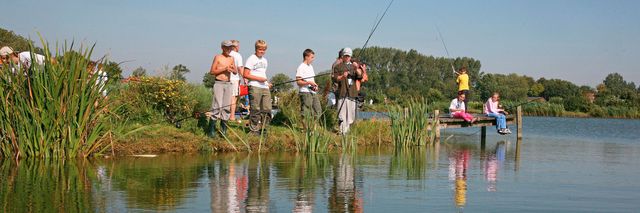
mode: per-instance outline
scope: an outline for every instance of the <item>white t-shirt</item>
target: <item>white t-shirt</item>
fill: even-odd
[[[107,73],[101,70],[99,70],[98,69],[97,74],[98,75],[96,79],[95,85],[97,85],[100,92],[103,96],[107,96],[107,91],[105,87],[106,84],[108,80],[108,76]]]
[[[464,110],[465,108],[465,103],[463,101],[459,101],[458,98],[456,98],[452,100],[449,108],[450,110],[450,114],[453,114],[453,112],[451,112],[451,109]]]
[[[254,54],[247,59],[245,66],[246,69],[250,69],[250,74],[254,76],[262,77],[267,78],[266,73],[268,65],[268,60],[264,57],[259,58]],[[250,80],[248,85],[256,87],[268,89],[269,88],[268,83],[268,81],[263,82],[253,81],[255,80]]]
[[[243,60],[241,54],[235,51],[231,51],[230,55],[233,57],[236,67],[242,66],[243,64]],[[231,73],[230,78],[231,81],[236,81],[240,80],[240,75],[236,73],[237,74]],[[239,70],[242,71],[244,70]]]
[[[312,65],[304,63],[305,62],[301,63],[297,69],[296,75],[296,79],[298,77],[303,78],[303,81],[312,82],[316,83],[314,79],[315,73]],[[305,85],[303,86],[299,86],[299,92],[302,93],[309,93],[316,94],[316,92],[311,90],[309,85]]]
[[[19,60],[21,64],[23,64],[28,68],[30,67],[32,63],[31,52],[26,51],[24,52],[19,53]],[[35,62],[38,64],[43,64],[45,60],[45,56],[38,54],[34,53],[35,58]]]

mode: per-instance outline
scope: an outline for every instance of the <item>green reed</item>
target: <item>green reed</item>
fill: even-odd
[[[309,114],[308,114],[302,118],[304,123],[302,132],[298,131],[294,120],[292,118],[292,125],[289,126],[289,129],[292,134],[295,144],[295,148],[297,152],[308,153],[327,153],[329,150],[329,145],[332,138],[330,134],[320,125],[318,123],[319,121]]]
[[[43,41],[45,52],[45,62],[41,65],[35,63],[28,69],[18,69],[14,72],[11,65],[4,66],[0,72],[0,155],[6,157],[34,157],[55,158],[80,156],[84,157],[104,151],[108,145],[103,138],[109,131],[106,127],[104,116],[108,106],[100,93],[100,86],[96,84],[97,75],[91,75],[87,70],[87,65],[93,48],[81,48],[79,53],[66,45],[61,50],[57,49],[55,57],[51,55],[47,44]]]
[[[433,131],[430,130],[436,122],[431,122],[429,116],[429,106],[424,100],[412,100],[406,107],[396,106],[391,106],[388,110],[391,123],[391,134],[396,148],[404,148],[412,146],[421,146],[425,145],[431,141],[430,137]]]

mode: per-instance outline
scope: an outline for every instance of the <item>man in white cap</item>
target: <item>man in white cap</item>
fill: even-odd
[[[340,128],[340,133],[344,134],[348,133],[350,125],[355,121],[356,111],[356,99],[358,96],[358,92],[355,81],[362,79],[362,70],[357,68],[351,61],[353,51],[348,47],[343,49],[342,59],[340,63],[333,67],[332,75],[332,79],[338,86],[336,92],[337,101],[336,106],[338,106],[338,113]]]
[[[231,40],[224,40],[221,44],[222,53],[214,57],[210,70],[210,74],[215,76],[215,80],[213,92],[214,96],[210,114],[211,118],[209,122],[209,128],[207,132],[209,137],[216,137],[216,121],[221,120],[220,125],[222,134],[226,134],[227,124],[226,123],[230,116],[230,108],[229,104],[231,101],[232,89],[232,85],[230,81],[230,75],[237,73],[237,68],[234,62],[234,60],[230,53],[233,47]]]
[[[2,61],[2,64],[6,64],[8,65],[12,63],[19,68],[29,69],[34,61],[38,64],[44,64],[45,56],[39,54],[26,51],[20,53],[13,51],[13,49],[7,46],[3,46],[5,47],[0,48],[0,57]],[[32,53],[35,58],[32,60]]]

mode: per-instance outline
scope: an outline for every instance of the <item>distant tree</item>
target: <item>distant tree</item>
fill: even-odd
[[[34,52],[38,53],[39,54],[43,54],[44,52],[42,48],[38,47],[36,47],[34,42],[32,40],[28,39],[16,34],[12,31],[7,30],[2,28],[0,28],[0,47],[3,46],[8,46],[12,48],[14,51],[22,52],[20,51],[30,51],[30,47],[33,46],[34,48]]]
[[[568,81],[559,79],[552,79],[546,80],[548,79],[540,78],[537,83],[544,85],[544,90],[541,94],[541,96],[548,100],[552,97],[560,97],[564,99],[575,96],[580,95],[579,88],[578,86]]]
[[[287,91],[292,89],[293,87],[293,82],[291,83],[282,83],[285,82],[293,80],[288,76],[284,74],[280,73],[278,73],[271,78],[270,82],[274,85],[273,89],[277,92]]]
[[[534,84],[533,78],[526,76],[522,76],[515,74],[504,75],[502,74],[484,74],[478,81],[476,88],[477,93],[483,102],[489,98],[494,92],[499,92],[504,100],[508,100],[519,101],[525,100],[528,95],[530,91],[530,86]]]
[[[147,75],[146,71],[147,70],[142,67],[140,67],[136,68],[136,69],[132,71],[132,76],[136,77],[140,77],[145,76]]]
[[[602,84],[598,85],[598,94],[596,98],[596,102],[600,105],[607,106],[620,106],[618,105],[637,106],[640,102],[640,95],[636,88],[635,83],[625,81],[621,75],[617,73],[611,73],[605,77]]]
[[[169,79],[176,80],[185,81],[186,79],[184,75],[190,71],[187,67],[181,64],[177,64],[179,65],[174,66],[169,76]]]
[[[534,83],[530,88],[528,94],[528,95],[532,97],[536,97],[540,96],[541,93],[544,92],[544,86],[542,84],[538,83]]]

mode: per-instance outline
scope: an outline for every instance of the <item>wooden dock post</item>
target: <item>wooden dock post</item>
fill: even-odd
[[[517,139],[522,139],[522,134],[523,134],[522,130],[523,130],[522,126],[523,122],[522,113],[522,106],[518,106],[517,108],[516,115],[517,134]]]
[[[486,144],[486,133],[487,129],[486,126],[482,126],[481,129],[481,149],[485,150],[484,149]]]
[[[434,121],[432,122],[436,123],[434,125],[435,136],[435,140],[440,141],[440,129],[439,114],[439,110],[434,110]]]

